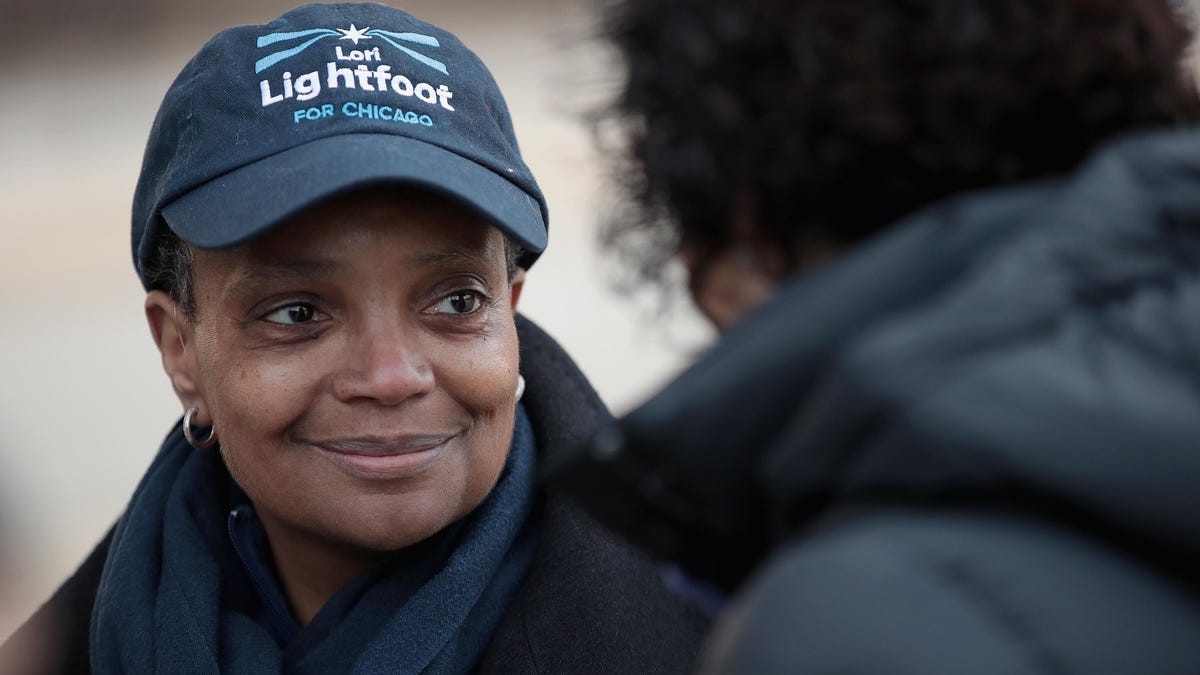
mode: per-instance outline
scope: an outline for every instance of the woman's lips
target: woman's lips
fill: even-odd
[[[440,457],[457,434],[415,435],[399,437],[367,437],[328,439],[310,443],[349,473],[357,477],[376,480],[387,480],[407,477],[418,474]]]

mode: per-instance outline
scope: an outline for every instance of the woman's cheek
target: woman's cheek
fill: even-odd
[[[305,414],[313,387],[312,378],[317,375],[314,366],[322,361],[318,358],[306,359],[265,353],[243,353],[234,355],[227,353],[225,359],[214,359],[211,364],[212,371],[206,396],[220,435],[223,427],[228,442],[264,447],[281,441],[288,427]]]
[[[518,369],[518,358],[514,334],[511,347],[499,340],[488,349],[475,350],[457,359],[457,366],[452,377],[461,384],[460,388],[465,406],[482,413],[491,413],[514,404]]]

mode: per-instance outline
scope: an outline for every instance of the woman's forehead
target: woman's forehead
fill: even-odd
[[[336,195],[296,214],[250,244],[256,248],[272,249],[320,246],[332,239],[381,237],[394,234],[418,244],[425,240],[432,246],[442,242],[457,242],[465,246],[485,246],[493,239],[503,237],[499,231],[475,211],[458,201],[435,192],[407,187],[374,187]]]
[[[342,194],[303,211],[257,239],[227,251],[203,252],[202,257],[225,260],[239,267],[278,267],[314,273],[343,265],[353,265],[355,260],[364,256],[383,259],[406,268],[420,268],[443,264],[505,265],[503,234],[474,211],[452,200],[432,192],[407,189],[374,189]]]

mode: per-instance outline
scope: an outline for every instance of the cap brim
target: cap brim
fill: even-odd
[[[197,187],[161,209],[164,221],[184,240],[201,248],[228,248],[256,238],[297,213],[336,194],[373,183],[395,182],[423,187],[445,194],[473,209],[517,241],[528,251],[523,263],[528,266],[547,245],[547,230],[537,200],[499,174],[445,149],[418,140],[385,134],[348,134],[318,139],[244,166]]]

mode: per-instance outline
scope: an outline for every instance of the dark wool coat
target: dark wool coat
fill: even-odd
[[[584,467],[589,482],[569,486],[596,511],[647,547],[678,559],[696,574],[739,590],[705,661],[713,671],[741,673],[1200,673],[1200,133],[1190,130],[1123,138],[1064,179],[964,195],[918,212],[873,241],[793,283],[727,334],[715,350],[660,395],[604,434]],[[627,477],[640,473],[657,477],[647,490]]]
[[[598,526],[589,516],[561,498],[545,497],[536,511],[541,523],[537,553],[524,584],[496,630],[478,673],[666,673],[690,671],[707,622],[694,607],[666,589],[658,566]],[[522,400],[532,420],[540,457],[551,457],[587,437],[610,418],[602,402],[566,353],[535,324],[518,316],[522,370],[528,385]],[[111,537],[110,531],[81,567],[4,647],[0,663],[12,664],[20,650],[22,663],[6,673],[88,673],[88,633],[94,600]]]

